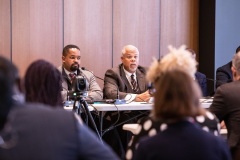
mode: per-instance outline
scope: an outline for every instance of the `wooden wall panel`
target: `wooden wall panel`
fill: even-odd
[[[131,44],[135,45],[140,50],[140,65],[149,66],[152,61],[152,57],[158,58],[168,52],[167,47],[170,43],[178,48],[181,44],[185,44],[198,52],[198,0],[193,1],[191,0],[131,0],[68,0],[20,0],[12,0],[12,22],[10,22],[10,0],[0,0],[1,8],[0,12],[1,22],[0,20],[1,29],[0,33],[5,39],[0,41],[1,49],[9,56],[12,49],[12,56],[13,62],[17,64],[20,69],[21,75],[24,75],[26,69],[31,62],[37,59],[42,58],[48,60],[57,66],[61,65],[61,53],[64,46],[71,43],[77,45],[81,48],[82,58],[82,62],[81,66],[85,66],[88,69],[94,71],[96,76],[103,77],[106,70],[120,63],[121,50],[124,45]],[[12,48],[11,47],[11,32],[12,34]],[[10,24],[12,24],[12,32],[11,31]],[[97,81],[101,84],[103,82]]]
[[[198,0],[194,1],[190,0],[161,0],[160,17],[161,21],[160,34],[161,39],[160,46],[160,51],[161,55],[164,55],[168,53],[168,47],[169,45],[173,45],[174,47],[178,47],[184,44],[198,52]]]
[[[13,27],[12,31],[13,35],[12,44],[12,54],[13,62],[18,66],[20,70],[20,74],[23,76],[29,64],[33,61],[37,59],[46,59],[58,67],[61,63],[61,53],[63,45],[63,34],[62,7],[62,1],[56,0],[20,0],[12,0],[12,21]]]
[[[10,25],[10,0],[0,0],[0,55],[10,59],[11,57],[11,38]]]
[[[82,56],[81,61],[81,66],[85,67],[89,70],[93,71],[95,75],[103,78],[106,70],[112,66],[112,1],[106,0],[90,0],[92,1],[84,0],[70,0],[68,1],[64,1],[64,45],[70,44],[74,44],[80,47]],[[97,80],[100,85],[103,86],[103,82],[101,80]]]
[[[113,6],[113,38],[113,66],[117,66],[121,61],[120,59],[122,47],[130,43],[139,49],[140,55],[140,65],[149,66],[152,61],[152,57],[159,58],[160,30],[159,18],[160,14],[160,0],[134,0],[136,1],[130,0],[115,0]]]

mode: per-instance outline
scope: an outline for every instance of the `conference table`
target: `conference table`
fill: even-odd
[[[104,114],[108,111],[123,111],[140,110],[152,110],[153,105],[152,103],[140,102],[134,102],[123,104],[115,105],[117,104],[110,103],[112,104],[101,102],[96,102],[92,104],[88,104],[88,107],[89,111],[95,111],[99,112],[99,121],[100,119],[99,133],[101,138],[103,135],[103,120]],[[207,109],[208,108],[209,108],[212,102],[212,97],[208,98],[201,98],[200,101],[202,107]],[[72,110],[74,108],[70,106],[68,107],[63,107],[68,110]],[[105,130],[106,132],[106,129]]]
[[[123,111],[140,110],[151,110],[152,108],[152,103],[140,102],[134,102],[122,104],[117,105],[113,103],[109,104],[110,103],[97,102],[96,103],[90,104],[88,104],[88,107],[89,111],[95,111],[99,112],[99,125],[100,123],[99,129],[99,133],[102,138],[103,134],[103,120],[104,114],[108,111]],[[73,110],[73,108],[70,104],[69,106],[65,106],[64,109],[69,110]]]

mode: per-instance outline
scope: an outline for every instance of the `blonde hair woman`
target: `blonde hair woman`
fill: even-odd
[[[190,133],[182,132],[185,128],[185,125],[190,126],[189,131],[194,133],[199,132],[199,139],[208,137],[212,141],[216,140],[219,144],[219,151],[223,152],[227,159],[228,155],[227,146],[209,134],[204,131],[213,133],[213,135],[218,136],[220,126],[216,118],[210,113],[201,108],[199,101],[201,94],[199,87],[194,80],[194,75],[196,71],[196,67],[197,63],[192,54],[185,49],[185,45],[177,49],[172,47],[168,47],[170,52],[163,57],[159,63],[156,59],[151,65],[147,74],[147,79],[151,82],[153,82],[155,92],[153,93],[154,99],[154,105],[152,115],[148,118],[140,122],[138,133],[129,144],[129,147],[126,154],[126,159],[131,159],[134,157],[146,159],[149,159],[149,154],[138,148],[141,138],[146,137],[156,136],[169,130],[172,135],[176,138],[176,142],[179,146],[179,148],[184,147],[189,148],[177,142],[181,142],[180,133],[185,137],[186,136],[190,138],[189,142],[194,142],[193,136],[191,139]],[[164,155],[171,152],[168,147],[171,146],[174,150],[175,142],[168,136],[166,140],[156,141],[156,147],[159,143],[166,144],[166,148],[161,149],[159,148],[154,149],[149,146],[149,153],[157,154]],[[183,150],[175,151],[177,156],[187,153],[191,156],[193,156],[189,153],[190,147],[189,150]],[[176,125],[173,129],[177,133],[171,133],[170,126],[173,126]],[[205,148],[201,155],[205,157]],[[175,154],[169,154],[170,160]],[[199,147],[206,144],[204,142],[197,147]],[[159,153],[155,153],[156,149],[159,150]],[[143,148],[147,150],[144,143]],[[185,159],[186,157],[177,159]],[[208,145],[214,148],[215,146]],[[210,148],[209,153],[212,152]],[[137,153],[134,151],[137,150]]]

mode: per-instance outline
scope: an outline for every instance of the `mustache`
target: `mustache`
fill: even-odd
[[[70,66],[78,65],[78,66],[80,65],[76,62],[74,63]]]
[[[80,66],[80,64],[79,64],[75,62],[76,63],[73,63],[70,67],[71,72],[72,71],[76,71]],[[73,66],[76,65],[78,66]]]

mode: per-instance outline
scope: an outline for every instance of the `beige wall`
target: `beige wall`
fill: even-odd
[[[45,59],[50,61],[55,65],[59,65],[61,62],[61,52],[63,44],[63,20],[62,16],[63,14],[62,5],[63,7],[62,1],[56,0],[12,0],[12,61],[19,67],[21,75],[23,75],[26,69],[31,62],[37,59]]]
[[[160,51],[161,55],[168,53],[168,45],[170,44],[175,46],[178,47],[183,44],[187,45],[188,47],[194,49],[198,54],[198,0],[165,0],[161,0],[160,15]]]
[[[24,75],[27,67],[31,62],[39,58],[48,60],[56,66],[61,65],[61,52],[63,47],[68,44],[77,44],[81,49],[82,57],[82,65],[88,69],[93,71],[98,77],[104,77],[105,70],[120,63],[120,53],[123,46],[127,44],[132,44],[138,47],[141,55],[140,60],[141,65],[145,66],[149,66],[153,57],[159,58],[168,52],[167,47],[170,44],[179,47],[182,43],[198,51],[198,0],[122,0],[66,0],[68,1],[54,0],[0,0],[0,54],[10,58],[19,67],[21,75]],[[102,81],[98,82],[102,85]]]
[[[11,34],[10,29],[11,31],[10,20],[10,0],[0,0],[0,55],[1,55],[7,58],[12,58],[10,57],[11,53]]]

